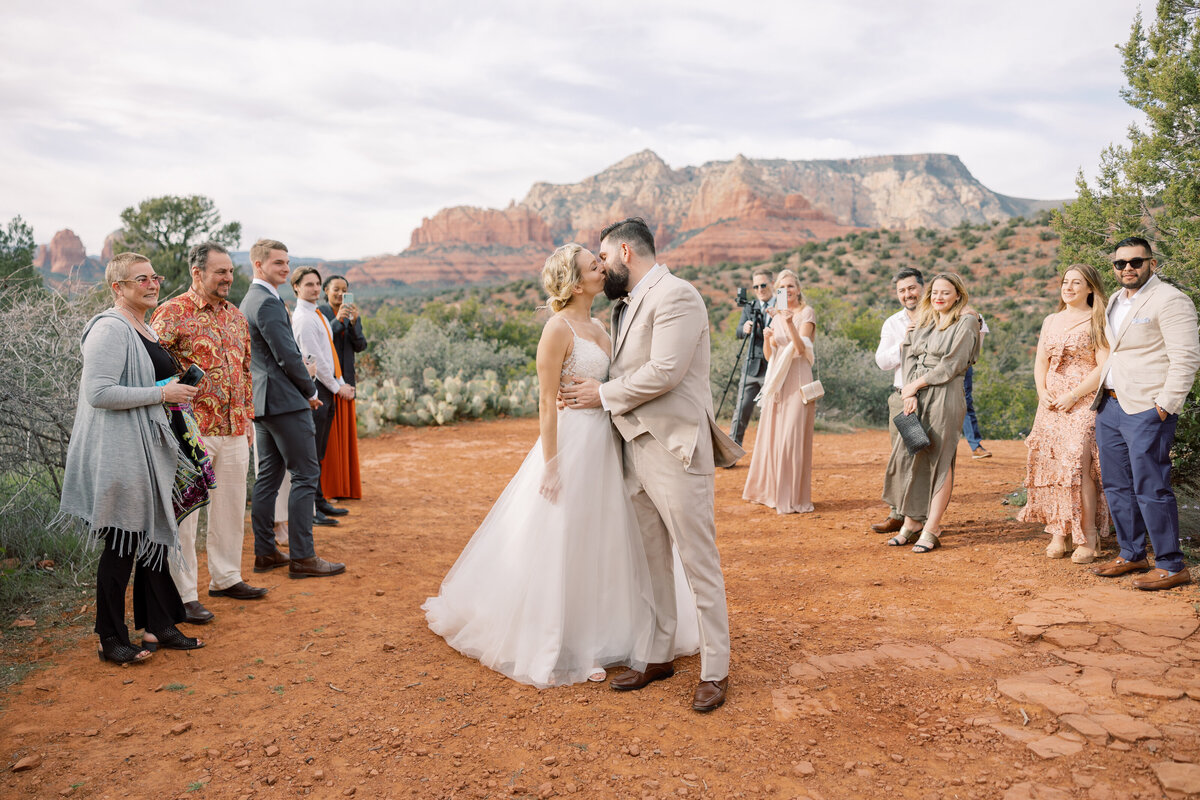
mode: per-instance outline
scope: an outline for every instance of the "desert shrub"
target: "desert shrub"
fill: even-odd
[[[382,373],[381,377],[396,380],[407,378],[416,391],[423,394],[431,388],[425,384],[426,367],[432,366],[437,377],[449,374],[478,376],[489,370],[495,371],[503,380],[532,372],[533,364],[524,351],[514,346],[503,344],[493,339],[473,338],[460,320],[453,318],[441,327],[428,318],[422,317],[416,320],[403,336],[391,338],[378,345],[378,359]]]
[[[983,437],[989,439],[1011,439],[1024,438],[1031,429],[1037,408],[1038,400],[1032,372],[1032,360],[1027,367],[1007,372],[996,369],[993,361],[985,359],[975,366],[973,376],[973,399]]]
[[[536,413],[538,406],[538,383],[536,377],[528,375],[502,381],[494,370],[486,370],[474,378],[461,371],[443,379],[434,367],[427,367],[422,377],[420,391],[409,377],[364,380],[358,384],[356,402],[359,433],[364,436],[376,435],[390,425],[447,425],[465,419],[489,418],[504,414],[512,416],[526,416]]]
[[[888,413],[887,397],[892,390],[893,374],[879,369],[874,360],[873,350],[867,350],[851,339],[841,336],[819,336],[814,345],[817,359],[816,372],[827,394],[818,402],[817,411],[819,417],[855,424],[882,427],[887,425]]]

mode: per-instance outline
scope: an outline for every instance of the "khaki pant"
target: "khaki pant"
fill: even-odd
[[[677,550],[697,606],[701,649],[701,680],[721,680],[729,674],[730,640],[725,590],[715,538],[714,505],[714,475],[694,475],[685,471],[682,463],[649,434],[643,434],[623,445],[625,485],[636,511],[651,575],[656,617],[654,637],[644,659],[649,663],[662,663],[672,659],[677,618],[673,570],[672,541]]]
[[[209,590],[225,589],[241,581],[241,560],[244,540],[246,505],[246,479],[249,466],[249,446],[245,435],[232,436],[202,436],[202,441],[212,460],[217,484],[208,507],[207,558],[210,575]],[[196,540],[199,512],[193,512],[179,526],[180,551],[171,553],[169,559],[171,576],[184,603],[197,601],[198,563],[196,549]]]

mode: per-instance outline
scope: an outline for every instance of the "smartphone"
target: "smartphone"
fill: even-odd
[[[355,303],[354,293],[348,291],[343,294],[342,301],[344,305],[348,305],[353,306]]]
[[[179,378],[179,382],[191,386],[197,386],[205,375],[204,371],[193,363]]]
[[[780,310],[786,310],[788,307],[787,293],[785,288],[776,289],[776,298],[775,307]]]

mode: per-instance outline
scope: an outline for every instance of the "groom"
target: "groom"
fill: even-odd
[[[710,383],[710,342],[707,310],[698,290],[657,263],[654,237],[643,218],[628,218],[602,230],[598,258],[607,270],[605,292],[615,302],[612,311],[612,359],[609,382],[580,379],[562,392],[565,405],[578,408],[606,408],[623,440],[624,481],[636,510],[650,569],[656,616],[655,630],[648,652],[635,655],[648,663],[644,671],[630,669],[614,678],[610,685],[617,690],[635,690],[674,674],[672,658],[676,625],[672,546],[674,542],[698,608],[702,669],[691,707],[704,713],[722,706],[727,695],[730,643],[724,583],[715,538],[714,503],[714,466],[730,466],[745,453],[719,429],[713,416]]]

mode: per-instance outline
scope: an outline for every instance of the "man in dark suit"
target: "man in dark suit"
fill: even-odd
[[[750,338],[732,421],[730,436],[737,444],[741,445],[755,406],[755,401],[761,391],[768,364],[763,351],[763,336],[765,324],[770,320],[764,311],[773,304],[772,278],[769,272],[757,271],[752,275],[752,287],[755,298],[743,307],[736,334],[739,339]]]
[[[315,499],[320,473],[316,450],[316,434],[311,411],[320,405],[314,383],[307,370],[293,334],[286,308],[276,288],[289,279],[290,263],[286,246],[276,240],[261,239],[250,248],[254,279],[240,307],[249,324],[251,343],[251,369],[258,463],[251,513],[255,545],[255,573],[288,565],[291,578],[323,577],[344,573],[345,564],[327,561],[315,555],[312,528]],[[279,551],[274,540],[274,504],[286,470],[291,476],[292,486],[288,507],[288,532],[290,557]]]

